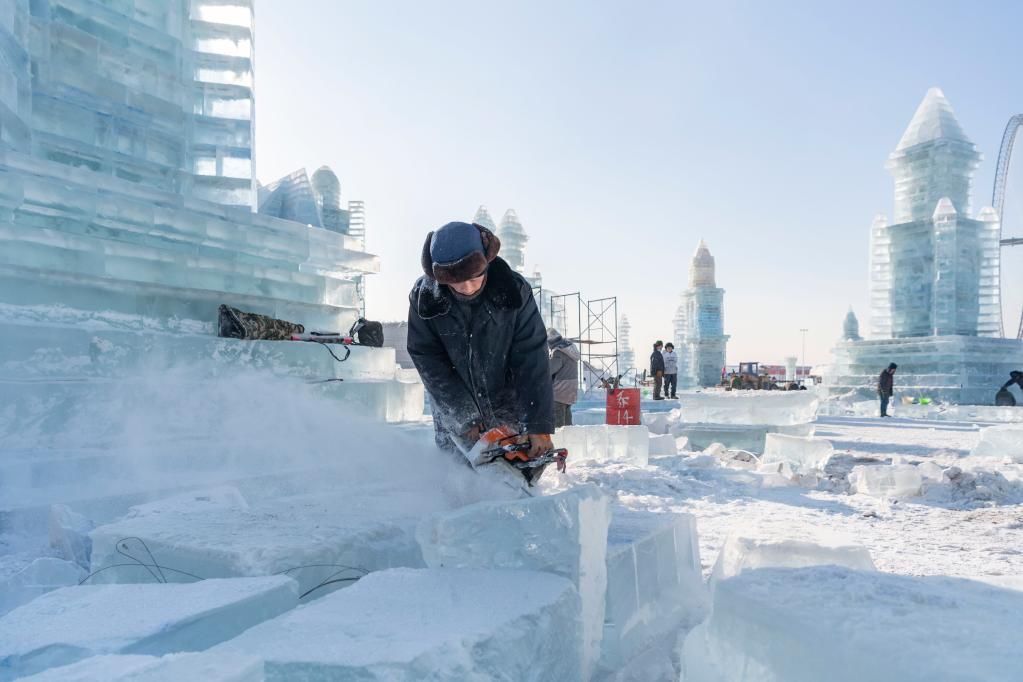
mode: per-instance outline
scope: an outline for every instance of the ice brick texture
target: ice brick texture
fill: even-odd
[[[679,628],[696,623],[706,615],[709,597],[702,575],[695,517],[687,514],[660,514],[615,508],[608,533],[606,610],[599,668],[608,672],[621,669],[630,660],[652,648],[661,640],[673,637]]]
[[[917,466],[905,464],[858,465],[853,467],[848,478],[851,492],[864,494],[877,497],[894,498],[916,497],[921,494],[924,481],[923,476]]]
[[[337,679],[374,681],[465,680],[520,682],[555,680],[570,682],[585,679],[579,669],[581,642],[579,597],[571,582],[559,576],[531,571],[432,569],[395,569],[374,573],[348,589],[330,595],[253,629],[213,650],[250,654],[264,658],[266,681]]]
[[[1003,459],[1018,463],[1023,463],[1023,425],[999,425],[982,429],[980,439],[970,454],[978,456]]]
[[[744,571],[765,568],[795,568],[822,565],[835,565],[863,571],[876,570],[868,548],[837,538],[814,537],[812,542],[802,539],[783,539],[761,540],[736,534],[727,538],[713,567],[710,582],[713,587],[718,581],[738,575]]]
[[[766,443],[761,462],[762,467],[774,471],[786,470],[798,474],[809,474],[822,471],[834,452],[832,444],[827,439],[793,436],[769,432],[766,437]]]
[[[962,579],[939,577],[914,577],[853,570],[845,567],[825,566],[790,569],[766,568],[746,572],[717,584],[710,618],[687,635],[682,652],[683,682],[730,682],[737,680],[764,682],[861,682],[904,682],[910,680],[956,680],[962,682],[1007,682],[1018,679],[1023,666],[1023,652],[1018,645],[1018,633],[1023,625],[1023,593]]]
[[[650,443],[649,429],[645,426],[584,425],[586,426],[568,426],[558,429],[554,436],[555,445],[565,448],[569,451],[569,461],[589,461],[626,463],[643,466],[648,463]]]
[[[608,528],[610,519],[609,498],[590,483],[559,494],[505,502],[481,502],[452,512],[434,515],[423,520],[415,533],[428,567],[514,569],[550,572],[567,578],[577,587],[582,604],[583,673],[588,677],[597,661],[605,616],[606,566]]]
[[[160,657],[144,655],[105,655],[95,656],[76,663],[51,669],[22,679],[28,682],[247,682],[264,682],[263,663],[259,657],[239,654],[219,652],[215,654],[201,653],[171,654]]]
[[[1,616],[41,595],[61,587],[77,585],[88,573],[77,563],[53,557],[39,557],[20,570],[0,581],[0,616]]]
[[[201,651],[232,637],[261,622],[273,618],[294,607],[298,601],[297,583],[284,575],[258,578],[201,581],[189,584],[87,585],[63,588],[44,595],[0,618],[0,680],[8,680],[100,654],[144,654],[157,655],[186,651]]]
[[[169,582],[189,582],[193,577],[218,578],[269,575],[285,571],[298,582],[302,595],[345,566],[353,569],[337,577],[354,578],[368,571],[399,566],[423,566],[414,532],[417,515],[438,509],[427,495],[422,497],[393,488],[371,486],[359,491],[351,491],[341,499],[333,493],[267,499],[251,504],[227,496],[201,501],[190,495],[136,507],[123,519],[92,530],[94,568],[125,563],[124,552],[146,560],[150,551],[158,564],[170,568],[164,575]],[[92,581],[118,583],[151,582],[154,576],[142,566],[131,565],[110,569],[95,576]],[[324,590],[337,589],[342,582]],[[326,593],[318,590],[315,597]]]
[[[815,390],[767,392],[745,391],[688,393],[679,395],[682,422],[688,424],[759,425],[787,426],[804,424],[814,421],[818,405],[818,397]]]

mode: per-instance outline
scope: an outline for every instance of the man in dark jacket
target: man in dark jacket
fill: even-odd
[[[880,373],[878,384],[878,392],[880,400],[880,413],[881,417],[889,417],[887,410],[889,402],[893,394],[894,375],[896,371],[897,367],[896,363],[890,363],[888,367]]]
[[[450,450],[474,446],[482,432],[505,424],[520,428],[529,435],[531,458],[552,448],[553,418],[553,394],[548,362],[547,334],[529,284],[499,256],[500,241],[492,232],[476,224],[452,222],[427,236],[420,259],[425,275],[419,278],[411,290],[407,349],[430,395],[438,446]]]
[[[654,380],[654,400],[663,400],[664,398],[660,396],[665,367],[664,358],[662,354],[663,345],[661,340],[657,340],[654,345],[650,361],[650,372]]]
[[[575,345],[566,339],[555,329],[551,327],[548,331],[547,339],[550,350],[550,373],[552,378],[554,395],[554,427],[558,428],[572,424],[572,416],[571,407],[576,402],[578,395],[578,366],[581,355]]]

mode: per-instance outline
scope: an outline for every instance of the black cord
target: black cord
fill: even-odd
[[[149,570],[148,565],[134,556],[127,553],[127,542],[134,539],[140,543],[152,562],[151,566],[155,567],[160,573],[159,578],[150,571],[149,571],[158,582],[167,583],[166,578],[156,561],[155,557],[148,547],[144,540],[135,536],[132,536],[120,539],[116,546],[118,553],[127,558],[135,561]]]
[[[330,347],[329,343],[317,342],[324,347],[337,362],[341,363],[345,361],[350,357],[351,351],[347,344],[344,345],[346,356],[342,359],[337,356]]]
[[[119,567],[136,567],[141,566],[148,569],[147,565],[138,563],[136,559],[136,563],[127,563],[113,564],[106,566],[91,573],[81,580],[78,584],[82,585],[96,575],[108,570]],[[205,578],[180,570],[164,566],[158,566],[158,568],[191,577],[199,581],[205,580]],[[157,578],[159,584],[160,582]]]
[[[354,582],[359,580],[362,578],[341,578],[322,582],[316,586],[310,589],[301,595],[300,594],[299,600],[304,598],[313,592],[331,584],[346,582]]]

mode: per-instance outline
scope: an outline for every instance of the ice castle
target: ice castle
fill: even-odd
[[[379,257],[364,251],[360,204],[343,215],[329,174],[317,172],[312,183],[318,201],[307,216],[258,212],[254,160],[254,0],[127,0],[115,3],[86,0],[9,0],[0,4],[0,312],[0,383],[5,383],[0,408],[24,409],[32,395],[73,397],[101,377],[130,374],[143,362],[183,363],[199,358],[254,364],[305,377],[336,378],[339,372],[364,378],[324,390],[345,394],[359,410],[394,421],[421,415],[421,386],[395,385],[394,350],[357,349],[351,364],[343,369],[320,348],[280,342],[239,342],[216,338],[217,307],[222,303],[304,324],[310,330],[347,331],[361,310],[359,281],[379,269]],[[0,421],[0,436],[18,419]]]
[[[843,393],[854,389],[873,390],[879,372],[892,361],[900,365],[895,387],[900,394],[967,404],[989,404],[1011,370],[1023,366],[1023,346],[1017,340],[1001,338],[999,217],[992,208],[984,208],[974,217],[970,217],[970,193],[972,178],[981,156],[960,125],[940,88],[930,88],[886,164],[895,181],[894,223],[881,214],[873,220],[870,243],[871,340],[858,339],[858,325],[847,317],[843,337],[835,348],[833,362],[823,382],[831,393]]]
[[[724,290],[716,286],[714,258],[702,239],[691,261],[689,276],[689,288],[683,292],[675,320],[675,335],[678,340],[679,370],[679,387],[704,386],[714,386],[720,383],[726,360],[726,345],[729,337],[724,334],[723,315],[723,302]]]

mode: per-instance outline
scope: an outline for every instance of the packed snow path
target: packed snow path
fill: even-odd
[[[945,575],[984,579],[1002,583],[1023,572],[1023,485],[997,476],[1000,486],[975,488],[935,484],[919,498],[887,499],[849,493],[847,477],[854,464],[933,462],[945,469],[963,461],[978,441],[981,425],[974,423],[843,417],[819,419],[816,434],[831,441],[836,453],[817,489],[788,486],[775,487],[768,478],[742,462],[689,453],[676,457],[651,457],[649,467],[574,462],[565,480],[547,482],[557,489],[581,481],[591,481],[617,493],[619,503],[630,509],[692,513],[697,519],[704,572],[710,570],[727,535],[738,532],[764,540],[799,537],[812,532],[846,537],[868,548],[879,570],[910,575]]]

